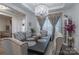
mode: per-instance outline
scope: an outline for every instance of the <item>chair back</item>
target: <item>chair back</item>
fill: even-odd
[[[15,38],[19,40],[26,40],[26,34],[22,32],[16,32],[18,33],[13,33],[14,37]]]
[[[55,54],[58,55],[59,55],[61,48],[63,44],[63,42],[64,42],[62,37],[58,37],[56,40],[56,49]]]

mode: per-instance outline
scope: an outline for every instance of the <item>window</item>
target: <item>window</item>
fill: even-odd
[[[55,27],[57,32],[61,32],[61,18],[59,18],[58,23],[57,21],[56,27]]]
[[[43,30],[45,30],[49,32],[47,33],[51,35],[52,33],[52,28],[53,30],[52,25],[49,19],[48,18],[47,16],[43,26]]]

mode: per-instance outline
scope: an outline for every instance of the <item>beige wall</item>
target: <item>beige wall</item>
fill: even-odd
[[[9,20],[11,20],[11,18],[3,15],[0,15],[0,31],[6,31],[6,25],[9,25]]]

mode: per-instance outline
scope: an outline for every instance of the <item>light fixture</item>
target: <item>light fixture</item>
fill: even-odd
[[[4,9],[2,10],[6,9],[10,9],[9,8],[3,5],[0,5],[0,9]]]
[[[40,5],[36,7],[35,10],[35,15],[38,16],[47,16],[48,14],[48,10],[47,6],[43,5]]]

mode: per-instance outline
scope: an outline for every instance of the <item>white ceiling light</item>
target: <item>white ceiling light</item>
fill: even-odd
[[[9,9],[9,8],[3,5],[0,5],[0,9]]]
[[[47,16],[48,14],[48,10],[47,6],[43,5],[40,5],[36,7],[35,10],[35,15],[38,16]]]

